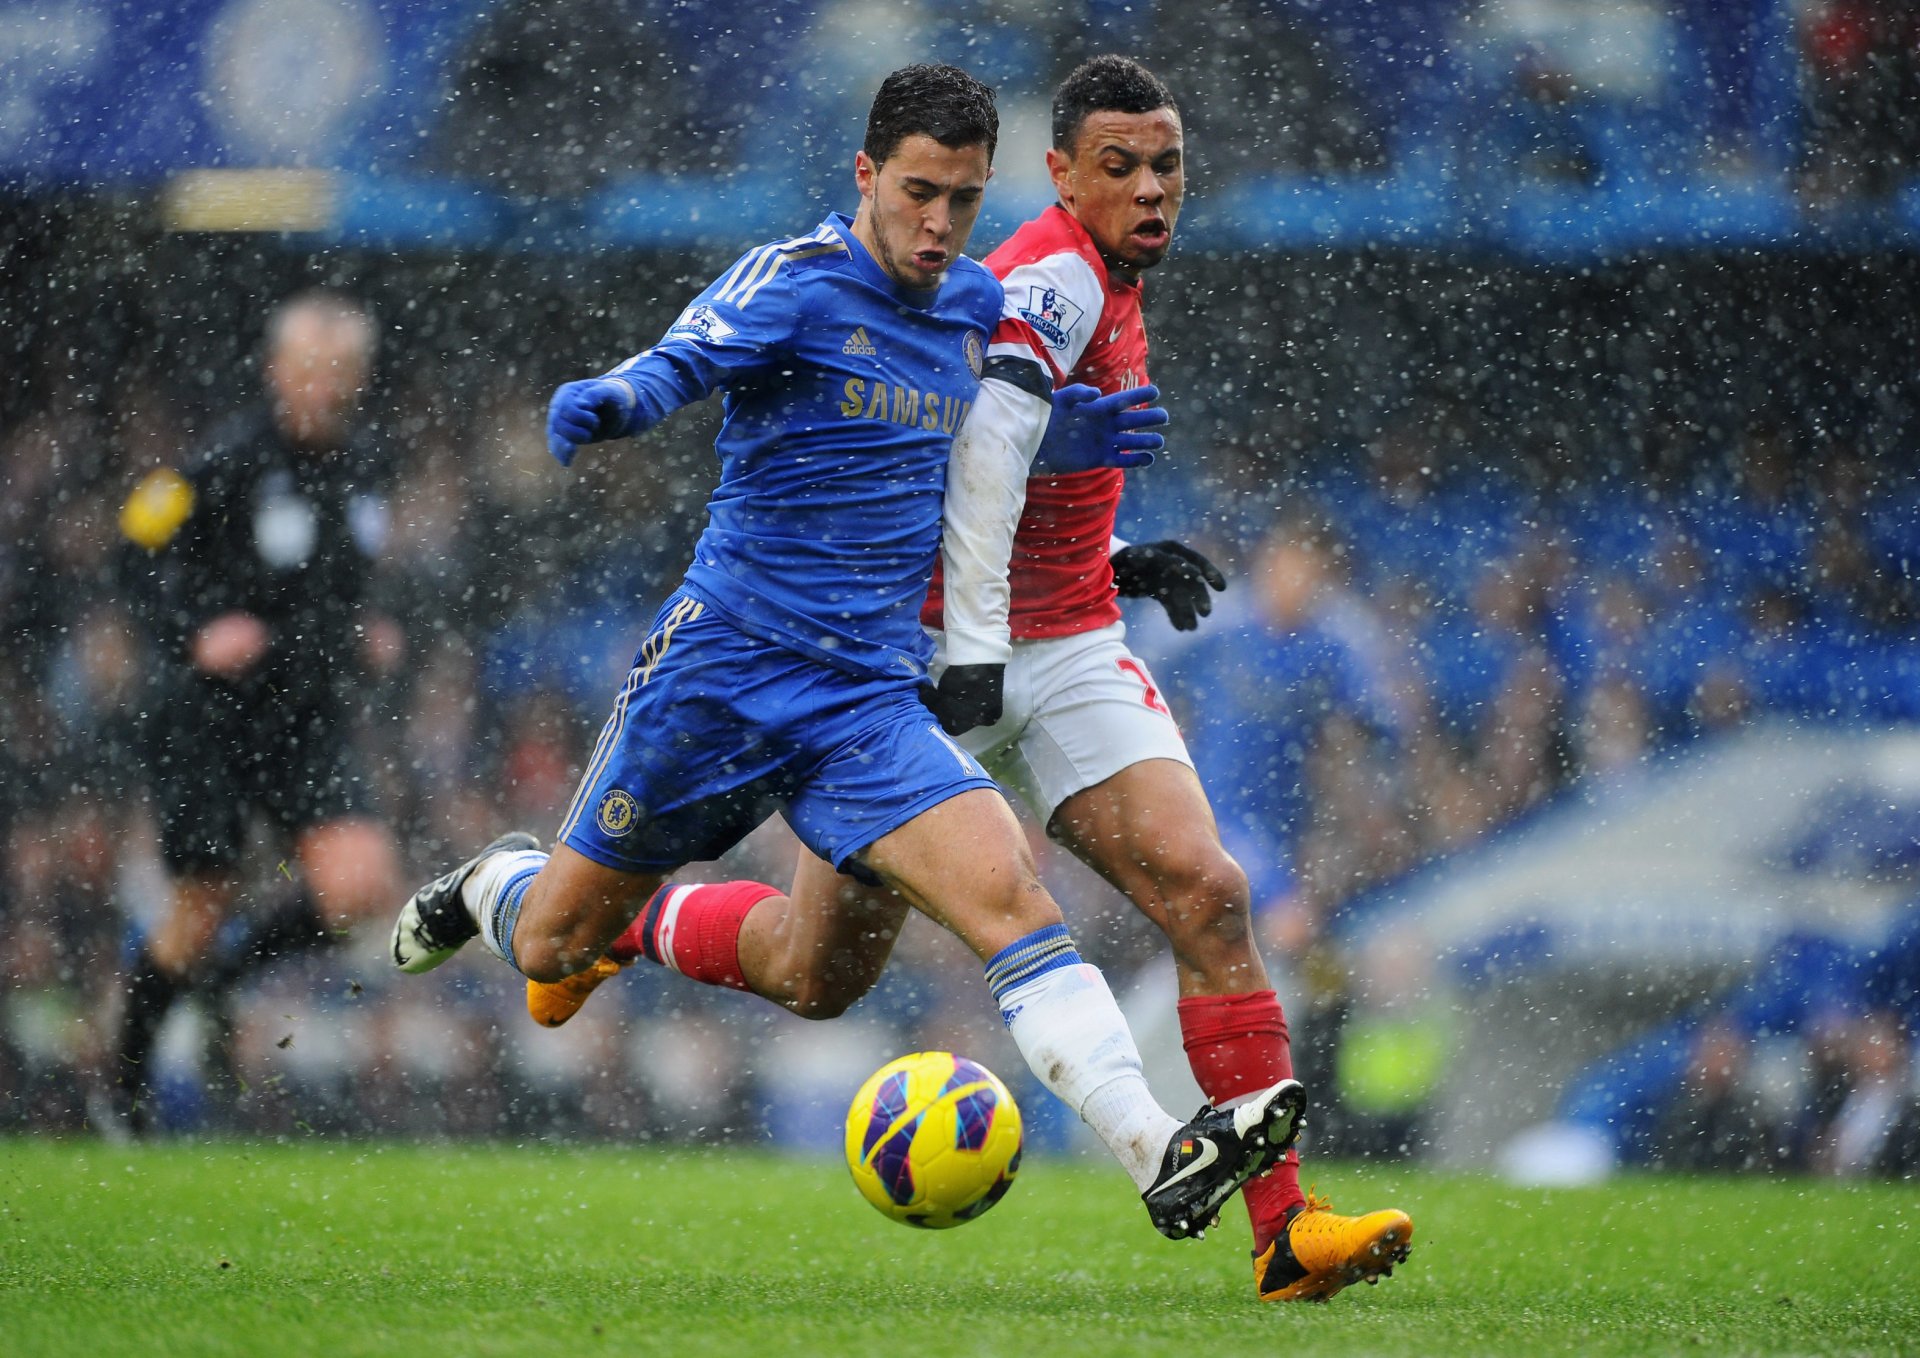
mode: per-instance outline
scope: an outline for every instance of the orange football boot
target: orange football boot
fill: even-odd
[[[1389,1208],[1353,1218],[1332,1212],[1330,1203],[1309,1191],[1306,1204],[1295,1211],[1281,1235],[1253,1261],[1260,1301],[1325,1301],[1349,1285],[1363,1281],[1375,1284],[1409,1256],[1413,1227],[1407,1213]]]
[[[554,983],[543,983],[529,979],[526,988],[526,1001],[529,1015],[542,1026],[557,1027],[569,1021],[587,1001],[593,991],[604,981],[623,969],[624,964],[609,956],[603,956],[590,967]]]

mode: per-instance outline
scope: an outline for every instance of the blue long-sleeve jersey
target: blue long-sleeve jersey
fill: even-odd
[[[612,371],[636,397],[621,433],[639,434],[679,407],[723,391],[725,420],[716,442],[722,471],[684,588],[740,630],[846,670],[920,676],[932,651],[918,617],[938,553],[948,450],[978,391],[986,340],[1002,309],[1002,288],[992,274],[968,258],[958,258],[937,290],[909,290],[896,285],[853,235],[851,219],[834,213],[814,233],[752,249],[698,296],[657,344]]]

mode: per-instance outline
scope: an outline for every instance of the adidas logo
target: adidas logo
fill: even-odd
[[[864,326],[860,326],[850,335],[843,347],[843,354],[856,356],[871,357],[877,355],[877,349],[870,341]]]

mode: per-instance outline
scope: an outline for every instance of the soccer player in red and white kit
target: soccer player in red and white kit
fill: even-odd
[[[941,571],[922,618],[937,637],[942,722],[1004,784],[1024,794],[1052,835],[1124,893],[1169,937],[1178,974],[1180,1025],[1194,1075],[1211,1103],[1222,1107],[1291,1076],[1286,1020],[1253,941],[1247,876],[1226,851],[1181,736],[1145,665],[1127,649],[1116,594],[1160,598],[1177,627],[1193,628],[1225,581],[1208,561],[1178,543],[1126,546],[1112,536],[1125,473],[1110,466],[1028,465],[1035,437],[955,443],[949,470]],[[1004,284],[1007,302],[987,356],[1040,362],[1058,389],[1080,384],[1110,395],[1145,384],[1148,348],[1141,310],[1141,274],[1166,257],[1184,194],[1183,126],[1169,90],[1137,61],[1108,55],[1085,62],[1056,91],[1048,166],[1059,198],[984,261]],[[725,927],[739,940],[732,973],[699,978],[769,993],[743,976],[791,978],[774,1000],[805,1017],[834,1017],[868,990],[883,967],[908,904],[882,889],[864,887],[804,853],[791,894],[750,882],[666,888],[597,968],[553,985],[529,985],[529,1010],[548,1026],[566,1021],[601,979],[641,955],[677,970],[675,935]],[[1400,1210],[1347,1218],[1301,1192],[1296,1153],[1242,1190],[1253,1224],[1256,1284],[1262,1300],[1325,1300],[1352,1282],[1376,1280],[1407,1254],[1413,1225]]]
[[[1112,538],[1125,472],[1105,467],[1049,475],[1045,468],[963,466],[957,445],[947,499],[943,556],[950,575],[936,579],[923,620],[936,632],[946,670],[1005,663],[1001,720],[959,738],[1001,782],[1023,792],[1053,836],[1120,890],[1167,935],[1174,951],[1183,1042],[1202,1092],[1218,1107],[1292,1075],[1286,1024],[1254,942],[1247,877],[1225,850],[1183,740],[1145,665],[1126,647],[1116,594],[1159,597],[1177,627],[1192,628],[1223,580],[1211,564],[1176,542],[1130,547]],[[1059,201],[1023,226],[985,261],[1006,288],[1006,307],[988,353],[1040,357],[1058,385],[1086,384],[1110,394],[1148,381],[1141,276],[1168,253],[1185,189],[1182,122],[1168,89],[1136,61],[1108,55],[1082,64],[1056,91],[1048,166]],[[1253,1226],[1257,1286],[1264,1300],[1323,1300],[1353,1281],[1380,1276],[1407,1252],[1412,1222],[1399,1210],[1344,1218],[1302,1194],[1296,1152],[1272,1173],[1242,1188]],[[985,574],[968,560],[1004,560],[1005,500],[1024,491],[1024,508],[1011,544],[1010,600],[978,588],[967,598],[944,584]],[[1011,646],[1002,641],[1001,609],[1010,613]]]

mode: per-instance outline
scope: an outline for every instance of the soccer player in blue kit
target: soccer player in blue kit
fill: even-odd
[[[1198,1234],[1247,1178],[1268,1171],[1297,1134],[1304,1095],[1292,1079],[1183,1123],[1152,1098],[1132,1036],[1100,972],[1079,957],[1008,804],[986,771],[945,732],[997,716],[1000,697],[959,666],[926,687],[931,644],[918,619],[939,547],[948,455],[956,433],[1037,443],[1050,418],[1052,381],[1037,363],[986,363],[985,343],[1004,310],[1000,283],[962,254],[985,192],[998,126],[991,90],[955,67],[919,65],[893,72],[878,90],[854,173],[861,200],[853,218],[834,213],[810,234],[752,249],[685,309],[660,342],[601,378],[562,386],[550,414],[550,445],[564,463],[581,443],[634,435],[716,390],[724,393],[720,480],[692,565],[641,645],[550,855],[529,834],[510,833],[412,896],[394,927],[392,957],[408,973],[432,969],[472,937],[531,980],[554,981],[593,965],[682,864],[716,857],[776,810],[832,871],[888,886],[974,949],[1014,1040],[1038,1078],[1089,1124],[1136,1181],[1155,1227],[1172,1238]],[[729,935],[670,940],[678,967],[748,989]]]

